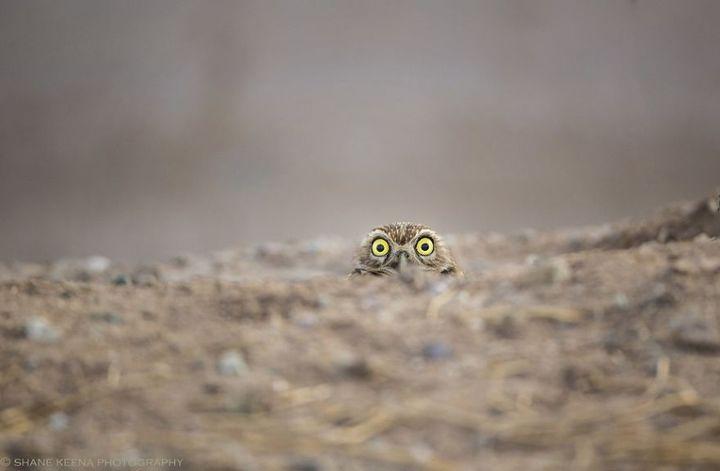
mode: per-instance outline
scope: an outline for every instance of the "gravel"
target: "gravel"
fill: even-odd
[[[56,412],[49,416],[48,421],[50,428],[56,431],[60,431],[65,429],[68,427],[70,420],[69,416],[63,412]]]
[[[671,325],[671,338],[674,345],[679,349],[693,351],[699,353],[712,354],[716,354],[720,353],[720,333],[715,325],[713,325],[704,319],[693,316],[689,316],[675,320]]]
[[[422,349],[422,356],[427,360],[433,361],[445,359],[449,358],[453,356],[453,351],[452,347],[447,344],[440,342],[432,342],[424,345]]]
[[[230,351],[227,351],[222,354],[217,363],[217,368],[220,375],[227,376],[240,376],[248,371],[248,367],[242,354],[234,349]]]
[[[54,342],[60,338],[60,334],[54,327],[49,324],[47,320],[42,317],[35,316],[27,320],[24,327],[25,336],[30,340],[45,343]]]
[[[114,312],[110,311],[104,311],[102,312],[95,312],[90,314],[90,318],[95,321],[104,322],[111,324],[117,325],[122,324],[126,321],[118,314]]]

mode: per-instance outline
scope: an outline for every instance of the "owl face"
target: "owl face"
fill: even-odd
[[[459,271],[450,250],[446,247],[441,237],[427,226],[417,224],[401,222],[375,228],[369,233],[363,241],[358,252],[356,266],[351,274],[369,274],[381,276],[395,275],[406,270],[418,269],[452,275],[457,275]]]

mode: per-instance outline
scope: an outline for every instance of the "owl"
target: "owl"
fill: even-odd
[[[446,275],[460,275],[461,273],[449,249],[438,234],[425,225],[403,222],[399,222],[375,228],[364,239],[359,249],[356,260],[356,265],[350,276],[367,274],[379,276],[402,274],[407,271],[420,270],[434,272]]]

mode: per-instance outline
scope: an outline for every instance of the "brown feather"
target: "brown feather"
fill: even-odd
[[[351,275],[378,275],[383,276],[394,275],[398,273],[400,257],[405,254],[407,264],[420,269],[448,275],[460,275],[461,272],[450,250],[445,244],[441,236],[425,225],[406,222],[398,222],[373,228],[362,242],[357,252],[356,263]],[[385,238],[391,244],[391,249],[387,255],[380,257],[375,256],[372,252],[372,242],[379,237]],[[414,248],[417,241],[423,237],[428,237],[433,240],[434,248],[432,253],[427,256],[423,256]]]

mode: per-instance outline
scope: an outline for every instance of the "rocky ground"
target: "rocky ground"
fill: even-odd
[[[281,243],[225,251],[208,257],[182,256],[167,263],[126,266],[99,257],[46,264],[0,263],[0,455],[10,469],[48,469],[86,466],[137,469],[260,470],[393,469],[717,469],[720,465],[720,247],[717,202],[711,199],[670,208],[644,220],[551,233],[467,235],[447,237],[467,275],[464,279],[423,277],[407,281],[375,278],[347,280],[354,243],[335,239]],[[109,461],[35,462],[30,460],[59,458]],[[182,460],[182,464],[154,461],[162,458]]]

